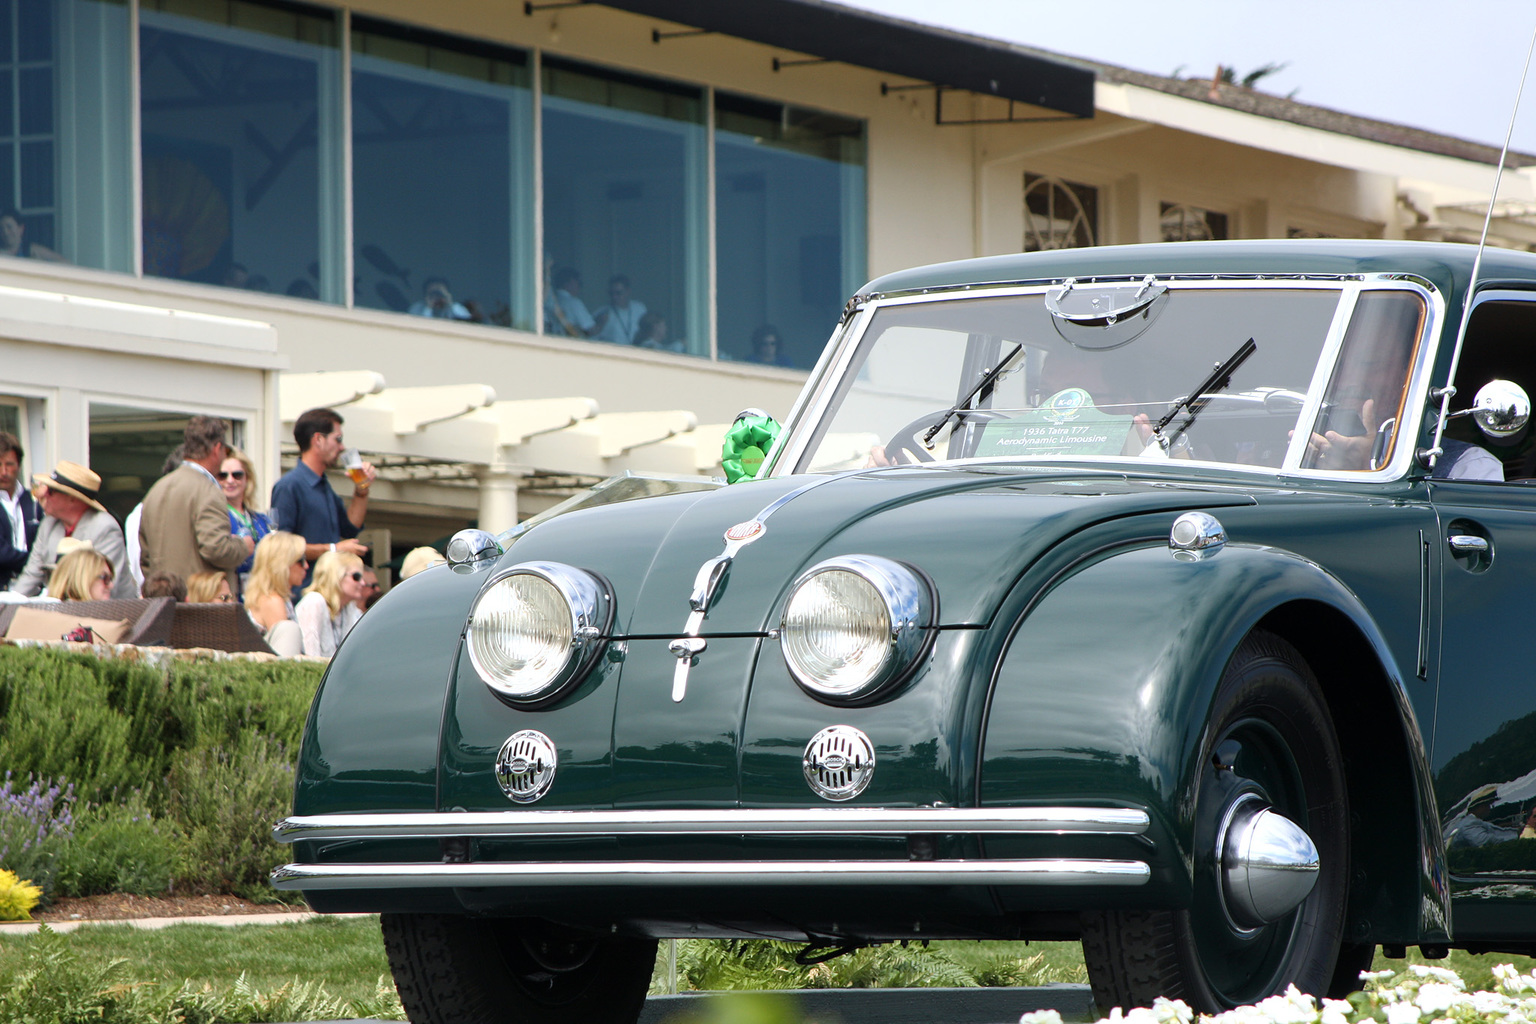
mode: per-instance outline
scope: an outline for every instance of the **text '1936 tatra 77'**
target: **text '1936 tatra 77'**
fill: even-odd
[[[294,855],[273,877],[323,912],[378,911],[398,989],[413,1021],[631,1021],[640,1010],[659,937],[773,937],[830,949],[917,938],[1081,939],[1096,1000],[1104,1008],[1177,995],[1203,1011],[1244,1004],[1294,985],[1314,993],[1349,991],[1376,948],[1536,952],[1536,671],[1527,637],[1536,614],[1536,450],[1526,393],[1536,386],[1536,255],[1487,250],[1473,289],[1474,247],[1354,241],[1261,241],[1052,251],[939,265],[880,277],[854,297],[756,478],[733,486],[619,478],[514,534],[460,533],[445,564],[406,582],[360,622],[331,664],[307,722],[292,816],[276,829]]]

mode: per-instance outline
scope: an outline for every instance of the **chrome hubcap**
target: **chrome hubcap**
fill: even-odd
[[[1319,853],[1309,837],[1298,825],[1268,807],[1256,794],[1248,793],[1236,800],[1228,810],[1217,840],[1217,859],[1220,871],[1222,896],[1227,912],[1238,927],[1251,930],[1282,917],[1297,907],[1313,889],[1319,873]]]

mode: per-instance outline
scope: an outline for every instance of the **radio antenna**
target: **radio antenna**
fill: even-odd
[[[1450,403],[1455,394],[1454,385],[1473,305],[1473,301],[1489,230],[1518,113],[1533,55],[1536,51],[1536,31],[1534,29],[1514,101],[1494,180],[1469,281],[1465,290],[1462,314],[1446,387],[1440,390],[1441,405],[1432,446],[1426,453],[1428,466],[1432,471],[1442,452],[1442,438],[1449,413]]]

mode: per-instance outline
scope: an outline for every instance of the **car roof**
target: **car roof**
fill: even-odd
[[[1254,240],[1164,243],[1063,249],[995,256],[918,267],[878,277],[861,289],[861,296],[992,284],[1088,277],[1193,274],[1279,275],[1404,274],[1425,278],[1448,296],[1465,284],[1476,256],[1476,246],[1466,244],[1346,239],[1262,239]],[[1523,282],[1536,286],[1536,254],[1488,247],[1479,274],[1480,284]]]

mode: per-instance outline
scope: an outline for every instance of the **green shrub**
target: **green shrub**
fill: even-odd
[[[55,895],[82,896],[102,893],[163,894],[170,888],[183,839],[172,823],[154,817],[138,790],[121,803],[107,802],[87,806],[78,813],[75,835],[60,854],[55,875]]]
[[[296,752],[307,712],[324,667],[310,662],[174,661],[159,667],[51,649],[0,646],[0,764],[17,773],[70,778],[83,801],[103,802],[116,793],[142,789],[152,810],[163,811],[166,795],[161,787],[179,751],[232,747],[243,735],[269,736]]]
[[[287,851],[271,838],[272,825],[291,809],[294,769],[283,744],[271,737],[248,733],[236,739],[230,748],[195,749],[179,752],[169,778],[170,812],[187,836],[178,879],[194,891],[229,892],[259,901],[279,898],[267,883],[268,872],[287,859]]]
[[[268,870],[287,858],[270,837],[271,826],[291,808],[292,768],[310,703],[325,666],[312,662],[169,661],[159,666],[59,650],[0,646],[0,764],[21,776],[30,773],[41,779],[69,778],[83,804],[74,840],[66,836],[47,851],[45,879],[9,862],[0,852],[0,867],[14,867],[52,893],[54,867],[61,871],[59,892],[160,892],[173,883],[186,890],[275,898],[265,881]],[[0,805],[0,847],[4,847],[5,810]],[[118,794],[139,794],[126,802]]]

